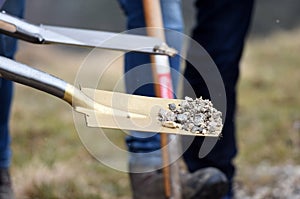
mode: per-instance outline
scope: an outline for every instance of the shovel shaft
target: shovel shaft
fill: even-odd
[[[25,41],[37,44],[59,44],[76,46],[94,48],[99,48],[122,51],[128,52],[129,51],[152,54],[173,56],[177,55],[177,51],[169,46],[161,40],[157,38],[137,35],[121,34],[116,34],[118,33],[82,29],[41,25],[37,26],[20,19],[1,12],[0,13],[0,33],[8,35]]]
[[[0,33],[2,33],[19,39],[33,43],[40,44],[44,43],[44,39],[42,37],[39,33],[40,32],[40,28],[39,27],[32,24],[26,22],[22,20],[4,13],[5,12],[0,12]]]
[[[47,93],[57,97],[65,101],[75,108],[79,107],[97,111],[98,113],[110,115],[115,115],[119,117],[128,118],[132,117],[143,118],[147,116],[140,114],[131,113],[100,104],[94,101],[83,93],[82,91],[60,79],[51,75],[33,68],[4,57],[0,57],[0,77],[31,87]]]
[[[72,96],[71,98],[66,95],[66,89],[70,90],[70,86],[74,87],[73,86],[58,78],[51,75],[30,67],[26,65],[19,63],[7,58],[0,56],[0,76],[6,79],[25,85],[32,87],[50,94],[66,101],[70,104],[72,104]]]
[[[133,113],[129,113],[126,111],[114,110],[110,107],[97,103],[83,93],[83,92],[72,85],[58,78],[51,75],[28,66],[17,62],[7,58],[0,56],[0,77],[31,87],[47,93],[57,97],[63,100],[68,103],[73,107],[79,107],[86,108],[100,112],[106,114],[113,114],[124,117],[130,116],[135,117],[144,117],[146,116]]]

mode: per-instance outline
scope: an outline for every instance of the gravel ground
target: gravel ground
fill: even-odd
[[[253,170],[249,171],[245,174],[244,178],[248,182],[237,182],[235,188],[236,198],[239,199],[292,199],[300,199],[300,166],[293,165],[275,166],[260,165]]]

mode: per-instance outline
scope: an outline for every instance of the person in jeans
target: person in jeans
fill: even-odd
[[[201,45],[209,54],[215,63],[221,75],[224,85],[226,93],[226,117],[222,133],[222,137],[208,155],[203,158],[199,158],[199,151],[203,141],[203,137],[196,137],[184,153],[183,157],[189,171],[189,176],[182,176],[183,198],[232,198],[233,194],[232,185],[235,172],[235,168],[233,164],[233,160],[237,153],[235,134],[236,87],[239,74],[239,63],[242,53],[245,39],[251,19],[254,0],[195,0],[195,7],[197,11],[196,18],[196,24],[192,32],[191,37]],[[147,135],[137,132],[131,132],[131,136],[126,139],[130,154],[129,165],[130,178],[133,194],[133,198],[164,198],[162,182],[162,174],[160,170],[155,170],[161,166],[160,138],[160,134]],[[125,57],[126,87],[128,93],[150,96],[154,96],[153,84],[149,84],[152,80],[150,65],[142,67],[150,62],[149,56],[135,53],[128,53]],[[162,13],[163,17],[164,27],[179,32],[183,32],[184,27],[180,0],[161,0]],[[132,29],[145,27],[145,23],[143,9],[142,0],[119,0],[120,3],[127,17],[127,29]],[[210,98],[210,96],[204,80],[192,64],[187,63],[184,75],[192,87],[197,97]],[[180,51],[181,47],[181,43],[177,40],[172,38],[172,34],[166,36],[168,44]],[[179,71],[180,62],[179,57],[170,58],[170,65],[175,71]],[[228,180],[229,190],[224,194],[226,188],[223,172]],[[177,84],[177,78],[172,75],[173,83],[175,88]],[[185,189],[194,189],[194,192],[186,195]],[[189,50],[196,56],[202,52]],[[145,186],[150,193],[145,194]],[[140,168],[144,168],[144,172],[136,172],[143,170]],[[195,187],[188,187],[193,183]],[[184,88],[184,93],[188,92]]]
[[[13,84],[11,81],[0,78],[0,199],[12,199],[14,198],[12,189],[10,176],[9,171],[10,164],[11,160],[10,137],[9,128],[9,124],[10,110],[13,93]],[[0,4],[1,10],[3,10],[7,13],[18,17],[22,17],[24,12],[24,0],[0,0]],[[8,36],[0,34],[0,55],[13,59],[17,48],[17,40]]]

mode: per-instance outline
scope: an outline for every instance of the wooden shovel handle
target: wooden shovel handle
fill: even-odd
[[[149,36],[151,36],[159,38],[165,41],[165,36],[163,30],[164,25],[163,27],[162,15],[161,11],[160,0],[143,0],[144,10],[145,21],[148,28],[147,32]]]
[[[162,42],[166,40],[165,38],[162,14],[161,11],[160,0],[143,0],[145,20],[147,28],[147,35],[155,37],[162,39]],[[161,134],[161,142],[162,152],[163,168],[164,182],[165,194],[167,198],[173,197],[179,199],[181,193],[178,193],[172,185],[171,179],[170,158],[170,153],[167,146],[169,139],[168,135],[164,134]],[[155,56],[151,56],[152,66],[152,70],[155,84],[154,88],[155,90],[156,96],[160,97],[164,97],[159,84],[160,80],[159,81],[159,76],[163,75],[164,76],[169,77],[169,82],[171,82],[170,69],[166,71],[159,71],[159,69],[156,65],[156,61]],[[166,59],[166,65],[169,66],[168,59]],[[171,90],[172,84],[170,83],[169,88]],[[169,96],[173,96],[173,93],[167,95]],[[165,58],[159,57],[163,59]],[[178,174],[173,174],[176,175]]]

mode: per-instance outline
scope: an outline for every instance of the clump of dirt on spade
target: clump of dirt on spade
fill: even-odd
[[[222,113],[213,107],[212,101],[205,99],[205,100],[201,97],[194,100],[190,97],[186,97],[181,103],[177,105],[173,103],[169,104],[169,110],[160,109],[158,115],[158,120],[161,121],[163,126],[170,128],[179,128],[194,134],[208,134],[215,135],[215,134],[219,135],[221,131],[223,126],[221,117]]]

